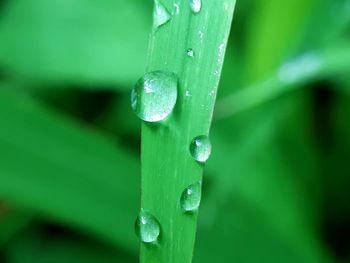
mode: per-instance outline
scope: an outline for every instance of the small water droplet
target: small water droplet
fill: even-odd
[[[228,11],[229,7],[229,3],[225,2],[224,5],[224,10],[227,11]]]
[[[180,13],[180,8],[179,4],[175,3],[174,4],[175,11],[174,14],[177,15]]]
[[[185,96],[188,97],[192,96],[191,95],[190,91],[186,90],[185,92]]]
[[[172,111],[176,103],[177,97],[177,78],[175,74],[170,72],[162,71],[155,71],[146,74],[138,81],[131,93],[131,105],[137,116],[143,120],[149,122],[157,122],[165,119]]]
[[[155,242],[158,238],[160,234],[160,225],[158,221],[153,215],[148,212],[141,210],[141,211],[135,222],[135,230],[136,234],[140,239],[142,242],[147,243],[151,243]]]
[[[191,49],[187,49],[187,56],[192,57],[194,57],[194,50],[190,48]]]
[[[190,145],[190,152],[192,156],[196,161],[204,163],[207,161],[211,153],[211,149],[212,147],[210,141],[208,137],[204,135],[200,136],[199,136],[193,139]]]
[[[201,41],[203,40],[204,34],[202,31],[198,31],[198,34]]]
[[[225,45],[226,44],[222,43],[219,45],[219,54],[222,56]]]
[[[200,204],[201,198],[201,182],[197,182],[197,183],[191,185],[184,190],[182,194],[180,199],[180,203],[181,207],[184,212],[192,212],[198,210]]]
[[[223,62],[223,58],[224,54],[225,44],[223,43],[219,45],[218,52],[218,63],[219,63]]]
[[[195,13],[199,13],[201,10],[202,5],[201,0],[189,0],[190,6],[193,12]]]
[[[157,28],[167,23],[171,18],[171,16],[169,12],[166,8],[159,0],[155,0],[155,4],[154,11],[153,15],[154,27]]]

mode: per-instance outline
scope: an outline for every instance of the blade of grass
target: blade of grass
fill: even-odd
[[[308,83],[321,78],[337,75],[341,75],[347,72],[350,66],[350,49],[348,45],[346,45],[315,52],[309,52],[297,58],[294,62],[288,63],[281,67],[273,76],[268,79],[233,93],[219,100],[216,106],[215,118],[220,119],[226,118],[259,105],[267,102],[277,97],[303,87]]]
[[[293,54],[300,45],[302,41],[312,12],[319,1],[311,0],[306,1],[299,0],[284,2],[272,0],[266,0],[264,1],[257,1],[256,6],[252,11],[252,17],[246,29],[246,55],[245,66],[247,77],[249,81],[258,81],[264,79],[272,73],[275,68],[287,54]]]
[[[221,262],[229,262],[233,258],[238,262],[274,262],[278,254],[285,256],[283,262],[326,262],[326,255],[328,251],[322,246],[322,241],[319,237],[318,227],[318,192],[321,186],[317,180],[319,176],[319,160],[313,138],[309,131],[312,124],[310,120],[313,116],[309,106],[310,96],[306,95],[304,91],[300,91],[263,106],[247,111],[228,119],[215,122],[212,128],[213,146],[219,150],[213,152],[211,161],[206,168],[207,175],[211,183],[209,187],[206,201],[203,205],[198,223],[206,228],[199,232],[198,248],[201,253],[196,252],[197,262],[213,262],[216,255],[220,254],[222,258]],[[206,251],[207,246],[211,248],[211,253]],[[254,213],[248,216],[245,212]],[[284,150],[288,145],[288,152]],[[281,246],[278,250],[275,245]],[[259,218],[255,223],[255,218]]]
[[[135,251],[137,243],[132,233],[132,219],[137,209],[138,164],[135,157],[116,145],[116,141],[112,140],[65,117],[49,110],[23,94],[10,91],[2,87],[0,93],[0,198],[19,207],[23,207],[92,234],[119,246],[129,251]]]
[[[50,84],[56,87],[67,87],[63,84],[78,85],[87,84],[83,87],[95,89],[108,86],[112,88],[126,90],[137,76],[143,72],[146,60],[145,54],[147,50],[144,44],[148,36],[147,31],[151,22],[145,10],[151,9],[148,1],[112,0],[89,1],[83,0],[68,1],[54,0],[50,1],[40,0],[25,1],[21,0],[11,0],[5,5],[6,10],[1,17],[0,26],[0,63],[13,78],[20,76],[21,80],[28,87],[28,82],[32,84]],[[50,88],[50,85],[42,85],[42,88]],[[29,85],[34,88],[39,85]]]
[[[4,249],[4,253],[6,256],[7,262],[16,263],[48,263],[74,263],[78,262],[91,263],[132,263],[137,262],[136,256],[128,254],[113,247],[106,246],[98,242],[77,236],[76,235],[62,234],[51,235],[47,233],[46,229],[38,227],[34,224],[31,228],[27,230],[10,242],[10,245]]]
[[[149,246],[141,243],[141,262],[169,263],[174,262],[191,262],[192,258],[196,229],[197,214],[185,214],[181,211],[180,202],[180,196],[187,186],[202,180],[203,166],[195,162],[189,151],[189,146],[192,139],[199,135],[208,135],[223,61],[224,54],[228,37],[235,4],[235,0],[202,1],[202,9],[197,15],[192,12],[188,0],[176,1],[175,6],[171,0],[162,0],[162,4],[173,14],[172,19],[166,24],[155,30],[151,35],[148,66],[147,70],[151,71],[160,69],[176,73],[179,79],[178,101],[174,111],[167,121],[158,125],[150,125],[145,122],[142,126],[142,197],[141,204],[142,208],[150,212],[159,220],[161,227],[161,234],[159,246]],[[185,55],[188,49],[193,49],[193,57]]]

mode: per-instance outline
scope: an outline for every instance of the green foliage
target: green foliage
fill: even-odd
[[[158,218],[162,228],[162,233],[159,249],[141,244],[141,262],[191,262],[196,230],[196,213],[188,215],[182,211],[180,204],[180,196],[187,187],[202,180],[203,166],[194,160],[190,153],[190,143],[196,136],[209,135],[209,131],[220,74],[235,4],[235,0],[227,1],[203,2],[202,10],[196,14],[192,12],[188,0],[178,1],[179,9],[179,14],[175,14],[170,21],[153,32],[149,52],[148,71],[159,69],[174,72],[178,77],[178,100],[174,112],[164,123],[156,124],[150,124],[146,123],[142,125],[142,203],[142,209],[149,211]],[[172,10],[172,1],[163,1],[167,10]],[[190,48],[194,53],[190,55],[186,54]],[[178,43],[174,47],[171,43]]]
[[[137,201],[137,188],[139,184],[136,176],[138,168],[137,159],[118,147],[118,141],[112,140],[93,131],[83,127],[62,116],[52,113],[28,98],[16,95],[13,91],[8,91],[3,88],[1,92],[0,101],[2,106],[0,110],[0,117],[2,121],[2,128],[0,133],[1,149],[1,176],[0,195],[7,200],[23,207],[32,208],[49,216],[59,218],[63,221],[91,231],[124,247],[134,249],[133,245],[134,238],[127,227],[116,227],[114,225],[133,226],[129,219],[136,213]],[[125,166],[129,167],[128,188],[118,182],[126,175],[120,172]],[[119,209],[115,209],[115,200],[123,200],[125,197],[128,201],[119,204]],[[11,114],[11,118],[6,117]]]
[[[0,262],[13,263],[85,262],[90,263],[137,262],[139,255],[137,238],[134,233],[134,222],[140,208],[140,189],[142,184],[142,206],[150,210],[161,222],[162,234],[159,247],[141,248],[143,258],[160,259],[164,262],[189,262],[194,248],[193,263],[236,262],[242,263],[273,262],[310,263],[349,262],[349,171],[350,141],[349,2],[344,0],[294,1],[237,1],[234,18],[218,92],[218,101],[210,135],[214,152],[204,168],[202,200],[198,215],[181,215],[179,200],[184,188],[201,179],[203,167],[189,157],[189,142],[197,135],[208,134],[214,99],[208,95],[218,85],[219,75],[211,74],[221,67],[222,60],[217,64],[220,43],[226,43],[230,16],[219,8],[227,2],[232,12],[233,2],[204,0],[201,13],[192,15],[187,0],[159,0],[168,9],[172,19],[157,30],[152,29],[152,1],[108,0],[30,0],[0,0]],[[145,71],[162,69],[174,72],[179,76],[179,99],[170,118],[162,126],[142,124],[142,169],[140,165],[140,121],[130,109],[130,93],[132,86]],[[286,66],[311,53],[320,64],[307,60],[292,70]],[[194,58],[185,55],[188,48],[194,49]],[[151,42],[146,66],[148,38],[151,31]],[[175,3],[179,4],[180,12],[177,16]],[[193,97],[185,97],[187,89]],[[204,35],[200,42],[199,29]]]
[[[82,0],[66,1],[54,0],[49,2],[44,0],[27,1],[23,0],[14,0],[5,5],[0,27],[0,52],[1,62],[11,74],[19,75],[26,81],[34,82],[43,81],[53,85],[67,84],[71,85],[83,84],[87,86],[94,85],[118,85],[126,90],[142,72],[147,50],[146,42],[150,23],[149,8],[145,10],[145,4],[135,1],[121,0],[117,2],[112,0],[102,0],[97,2],[93,0]]]

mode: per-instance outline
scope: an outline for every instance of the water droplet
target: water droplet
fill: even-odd
[[[224,10],[227,11],[228,11],[229,7],[229,3],[225,2],[224,5]]]
[[[219,46],[219,55],[222,56],[225,46],[224,42],[223,44],[222,42]]]
[[[209,139],[207,136],[201,135],[203,136],[199,136],[193,139],[190,145],[190,152],[192,156],[196,161],[200,162],[205,163],[209,157],[211,153],[211,149],[212,147]]]
[[[158,238],[160,234],[160,225],[157,219],[151,214],[145,211],[141,210],[141,211],[135,222],[135,232],[142,242],[146,243],[150,243],[155,242]]]
[[[191,95],[190,91],[186,90],[185,92],[185,96],[188,97],[192,96]]]
[[[202,31],[198,31],[198,34],[201,41],[203,40],[204,34]]]
[[[190,6],[193,12],[195,13],[199,13],[201,10],[201,4],[202,6],[201,0],[189,0]]]
[[[223,43],[219,45],[218,52],[218,63],[219,63],[223,62],[223,58],[224,54],[225,44]]]
[[[190,48],[191,49],[187,49],[187,56],[192,57],[194,57],[194,50]]]
[[[165,119],[172,111],[176,103],[177,97],[177,78],[175,74],[170,72],[162,71],[155,71],[146,74],[138,81],[131,93],[131,105],[137,116],[143,120],[149,122],[157,122]]]
[[[174,14],[177,15],[180,13],[180,8],[179,4],[175,3],[174,4],[175,11]]]
[[[192,212],[198,210],[200,204],[201,198],[201,182],[197,182],[197,183],[191,185],[184,190],[182,194],[180,199],[180,203],[181,207],[184,212]]]
[[[159,0],[155,0],[155,4],[154,11],[153,15],[154,27],[157,28],[167,23],[171,18],[171,16],[169,12],[166,8]]]

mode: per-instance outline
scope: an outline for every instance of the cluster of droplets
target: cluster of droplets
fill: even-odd
[[[147,73],[140,79],[139,79],[131,93],[131,106],[137,116],[142,120],[146,122],[160,122],[169,117],[175,107],[178,95],[178,79],[177,75],[171,72],[159,70]],[[156,243],[161,233],[161,229],[159,221],[149,212],[142,209],[135,223],[135,231],[140,240],[145,243]],[[190,185],[184,189],[179,199],[180,206],[183,213],[193,213],[197,211],[199,207],[201,199],[201,190],[202,186],[201,182],[197,182]],[[189,153],[196,162],[205,163],[209,157],[211,152],[211,145],[208,136],[196,136],[189,144]],[[159,0],[155,0],[154,17],[154,25],[157,29],[171,20],[171,15],[165,6]],[[190,8],[194,14],[200,13],[202,6],[201,0],[188,0]],[[190,48],[186,52],[187,56],[191,58],[195,56],[194,50]],[[175,11],[172,13],[178,15],[180,11],[179,4],[174,4]],[[186,97],[192,96],[187,89]]]
[[[135,222],[135,230],[136,234],[143,243],[152,244],[156,243],[161,233],[161,229],[159,221],[150,213],[146,211],[142,210],[141,211],[137,218]],[[202,188],[201,182],[197,182],[185,188],[181,195],[179,202],[180,202],[180,206],[183,212],[188,214],[195,213],[198,209],[200,204],[201,198],[201,186]]]
[[[170,21],[172,17],[172,15],[179,15],[180,11],[180,6],[178,3],[174,3],[174,10],[171,14],[167,8],[162,4],[161,0],[155,0],[153,19],[154,28],[158,28]],[[189,6],[193,13],[197,14],[201,11],[202,7],[202,0],[188,0],[189,2]]]
[[[137,82],[131,93],[131,107],[139,118],[147,122],[159,122],[167,118],[171,113],[176,105],[178,89],[178,77],[173,73],[165,71],[154,71],[146,74]],[[135,229],[136,233],[142,242],[147,243],[153,243],[157,241],[161,231],[159,222],[153,215],[147,212],[142,209],[135,223]],[[183,191],[179,200],[181,208],[184,213],[196,212],[200,204],[201,196],[201,182],[197,182],[189,186]],[[200,163],[205,163],[208,159],[211,153],[211,143],[207,136],[202,135],[194,138],[189,145],[189,152],[193,159]],[[189,91],[186,91],[186,96],[190,96]]]

